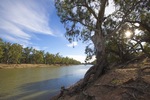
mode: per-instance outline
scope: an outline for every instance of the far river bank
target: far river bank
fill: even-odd
[[[70,66],[66,64],[0,64],[0,69],[5,69],[18,68],[40,68],[47,67],[51,67],[58,66],[56,67],[63,66]]]

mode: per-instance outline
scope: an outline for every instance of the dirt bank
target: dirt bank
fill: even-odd
[[[51,100],[149,100],[150,98],[150,59],[148,58],[147,58],[142,59],[142,60],[130,63],[120,68],[120,66],[116,67],[116,68],[109,71],[105,74],[99,78],[95,81],[87,84],[88,85],[83,88],[80,88],[81,84],[82,84],[82,80],[77,83],[73,86],[68,89],[65,89],[63,88],[60,94],[50,99]]]
[[[32,68],[45,67],[49,67],[60,66],[64,66],[66,65],[57,64],[53,65],[45,64],[0,64],[0,69],[5,69],[18,68]]]

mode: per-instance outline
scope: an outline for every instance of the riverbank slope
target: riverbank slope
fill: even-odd
[[[56,96],[50,99],[51,100],[149,100],[150,98],[150,58],[140,58],[142,59],[135,60],[130,62],[123,65],[119,65],[116,67],[110,70],[105,74],[100,77],[95,81],[87,84],[84,88],[80,88],[81,84],[82,84],[83,80],[81,80],[73,86],[68,89],[66,89],[62,88],[62,90],[59,95]]]

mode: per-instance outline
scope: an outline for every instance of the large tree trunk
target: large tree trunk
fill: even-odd
[[[104,15],[106,4],[108,1],[109,0],[101,0],[101,2],[100,9],[98,13],[97,20],[95,27],[96,29],[95,28],[95,33],[92,37],[91,39],[93,43],[96,50],[96,65],[95,65],[89,69],[85,75],[83,85],[89,84],[87,83],[89,82],[94,81],[99,77],[101,76],[103,72],[105,67],[107,67],[107,62],[105,48],[105,38],[103,33],[102,32],[102,24],[104,17]]]
[[[95,66],[95,70],[94,79],[98,78],[102,73],[104,68],[106,65],[106,59],[105,44],[105,38],[101,35],[103,34],[95,34],[95,36],[93,38],[93,42],[95,46],[96,50],[96,57],[97,61]]]
[[[94,44],[96,51],[96,65],[95,65],[89,69],[85,75],[84,80],[86,83],[89,82],[96,80],[97,78],[101,76],[103,72],[105,67],[107,67],[107,62],[105,48],[105,40],[104,36],[102,36],[101,32],[100,34],[101,30],[99,33],[95,34],[92,38],[92,40]]]
[[[86,75],[85,73],[84,81],[83,83],[87,84],[87,83],[95,80],[100,76],[101,76],[103,72],[105,67],[107,66],[107,62],[105,48],[105,38],[103,33],[102,32],[102,22],[104,18],[104,14],[107,0],[102,0],[101,2],[100,9],[98,14],[97,21],[95,26],[96,30],[95,28],[95,33],[92,37],[91,39],[94,45],[96,52],[96,65],[95,65],[87,71]]]

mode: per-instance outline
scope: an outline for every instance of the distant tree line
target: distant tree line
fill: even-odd
[[[62,57],[62,56],[58,54],[60,53],[54,54],[52,54],[48,52],[45,53],[43,50],[37,50],[31,47],[27,47],[23,48],[23,46],[19,44],[15,43],[13,44],[9,42],[4,42],[1,38],[0,40],[0,63],[7,64],[80,64],[80,62],[71,58],[66,57]]]

